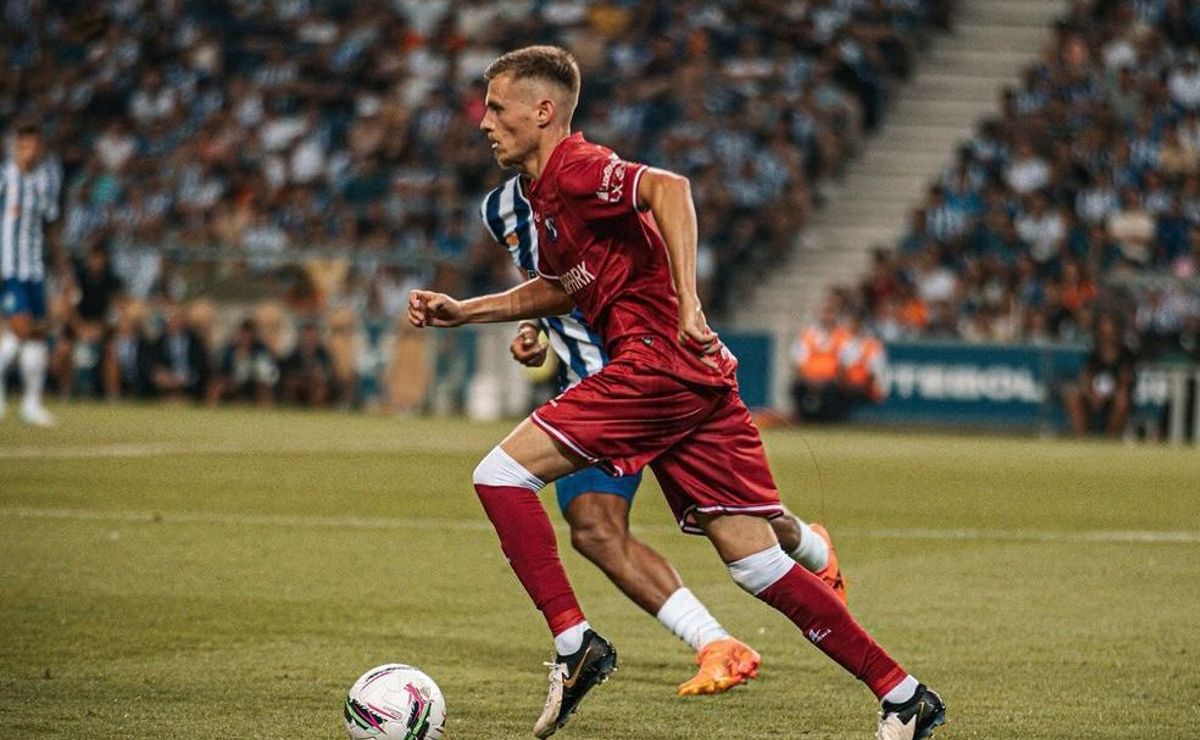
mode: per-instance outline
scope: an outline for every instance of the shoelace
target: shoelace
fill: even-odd
[[[557,662],[544,662],[543,666],[550,668],[548,680],[552,687],[555,683],[556,679],[560,682],[568,675],[568,669],[566,664]]]

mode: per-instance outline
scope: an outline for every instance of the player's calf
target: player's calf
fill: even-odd
[[[889,656],[854,619],[838,596],[817,577],[794,562],[779,547],[769,547],[759,552],[728,563],[730,574],[742,588],[787,616],[815,646],[870,688],[882,703],[883,713],[878,737],[882,740],[917,740],[926,736],[943,721],[944,707],[934,693],[921,685]]]

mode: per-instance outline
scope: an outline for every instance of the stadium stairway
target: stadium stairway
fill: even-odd
[[[770,332],[774,337],[772,405],[782,410],[787,404],[787,389],[790,378],[789,346],[796,333],[813,316],[831,286],[853,282],[868,269],[870,252],[875,246],[892,246],[903,233],[910,210],[921,202],[931,181],[951,163],[957,144],[971,135],[975,122],[998,109],[999,95],[1004,86],[1017,84],[1023,69],[1032,64],[1048,39],[1054,20],[1067,8],[1068,0],[960,0],[953,31],[934,37],[929,47],[920,54],[912,80],[895,89],[880,129],[867,138],[861,152],[838,181],[822,184],[825,205],[815,213],[807,233],[784,265],[775,265],[765,274],[750,276],[755,286],[746,285],[749,303],[736,307],[731,325],[738,330]]]

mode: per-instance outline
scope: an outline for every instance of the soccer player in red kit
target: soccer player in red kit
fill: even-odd
[[[736,361],[708,326],[695,290],[696,220],[687,178],[619,159],[613,152],[569,131],[580,88],[579,68],[569,53],[557,47],[533,46],[506,53],[488,67],[487,111],[481,123],[500,166],[516,168],[531,179],[528,194],[539,232],[538,276],[507,292],[460,301],[443,294],[413,290],[407,312],[413,325],[444,327],[559,315],[577,306],[603,340],[610,364],[539,408],[481,461],[474,473],[475,489],[512,567],[552,630],[557,656],[550,670],[550,692],[533,734],[547,738],[565,723],[585,694],[616,668],[616,649],[589,627],[560,562],[554,532],[536,493],[549,482],[592,464],[616,476],[650,465],[683,531],[707,535],[738,585],[790,618],[813,644],[869,687],[882,703],[877,739],[906,740],[927,737],[945,716],[941,699],[896,663],[853,618],[832,588],[784,554],[768,521],[783,511],[757,430],[737,391]]]

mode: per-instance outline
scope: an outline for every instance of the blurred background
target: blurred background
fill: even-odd
[[[497,54],[527,43],[561,43],[577,56],[585,79],[576,128],[624,156],[690,176],[700,223],[700,286],[711,319],[740,359],[743,394],[763,423],[927,424],[1183,442],[1200,434],[1200,4],[1175,0],[834,0],[675,2],[628,0],[360,0],[105,0],[4,0],[0,32],[0,125],[40,127],[61,210],[50,232],[50,392],[60,398],[270,406],[283,404],[398,414],[519,415],[556,391],[554,366],[528,373],[507,357],[514,326],[436,332],[408,330],[401,319],[409,288],[428,287],[463,297],[509,287],[520,280],[505,249],[492,243],[478,216],[481,197],[504,179],[476,127],[483,111],[483,69]],[[1,382],[20,385],[14,369]]]

